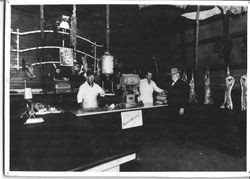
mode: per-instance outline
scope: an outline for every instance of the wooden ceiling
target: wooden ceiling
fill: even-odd
[[[193,27],[195,22],[187,19],[180,15],[185,12],[195,11],[197,6],[189,6],[184,10],[171,5],[157,5],[145,7],[140,9],[138,5],[110,5],[110,22],[111,30],[114,30],[122,28],[131,29],[135,29],[139,27],[143,28],[145,26],[151,26],[155,28],[163,28],[165,32],[170,33],[175,33],[184,30],[184,29]],[[84,20],[89,21],[87,20],[94,21],[106,21],[105,17],[106,15],[106,5],[77,5],[77,13],[78,19]],[[67,11],[71,16],[72,6],[67,5],[63,6],[57,6],[56,8]],[[202,6],[201,10],[210,9],[214,6]],[[213,21],[219,18],[212,18]],[[208,21],[204,22],[207,23]]]
[[[140,9],[138,5],[110,5],[110,22],[111,30],[115,30],[121,28],[130,29],[147,26],[152,26],[152,28],[162,28],[165,32],[170,33],[175,33],[183,30],[189,28],[191,28],[195,25],[193,20],[188,20],[180,15],[185,12],[195,11],[196,6],[189,6],[184,10],[174,6],[170,5],[160,5],[148,6]],[[99,5],[95,4],[93,5],[77,5],[77,11],[78,23],[81,27],[81,22],[84,23],[84,21],[102,21],[104,24],[106,21],[106,5]],[[72,15],[72,5],[45,5],[45,15],[54,16],[58,16],[62,11],[66,15]],[[30,6],[21,5],[12,7],[22,9],[25,11],[28,11],[36,13],[39,12],[39,6]],[[211,18],[207,21],[203,21],[201,25],[205,23],[213,21],[218,19],[218,15],[214,18]],[[210,9],[214,6],[202,6],[201,10]]]
[[[189,6],[184,10],[172,5],[160,5],[148,6],[140,9],[138,5],[110,5],[110,41],[111,49],[116,49],[117,53],[132,53],[135,49],[139,51],[138,53],[144,52],[149,53],[148,47],[158,49],[167,45],[165,39],[176,34],[190,28],[195,28],[195,21],[187,19],[181,16],[182,13],[187,12],[195,11],[198,6]],[[82,35],[88,38],[101,44],[105,45],[106,37],[106,5],[100,5],[97,4],[93,5],[76,5],[77,23],[78,28],[82,33]],[[73,5],[44,5],[45,15],[45,26],[55,21],[58,16],[65,15],[72,16]],[[13,9],[17,9],[34,13],[39,14],[39,6],[29,6],[25,5],[13,6]],[[207,20],[200,22],[201,25],[215,21],[221,18],[219,16],[215,16]],[[209,9],[213,8],[213,6],[202,6],[201,10]],[[127,49],[125,52],[118,49]]]

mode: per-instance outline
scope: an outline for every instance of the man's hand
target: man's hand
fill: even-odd
[[[180,115],[184,115],[184,108],[180,108],[179,113]]]
[[[105,95],[105,92],[101,92],[100,95],[102,97],[106,96]]]

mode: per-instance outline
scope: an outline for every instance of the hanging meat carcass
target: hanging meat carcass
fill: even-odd
[[[211,98],[211,94],[210,83],[210,74],[208,66],[205,74],[204,83],[205,97],[204,104],[213,104],[213,102]]]
[[[221,108],[233,109],[233,104],[231,94],[231,92],[235,82],[235,78],[234,77],[230,75],[229,67],[227,67],[227,75],[225,79],[225,83],[226,87],[225,92],[224,101],[222,105],[221,104]]]
[[[27,76],[31,79],[37,78],[36,77],[36,75],[34,73],[33,65],[29,66],[26,65],[24,58],[22,60],[22,71],[24,71]]]
[[[100,60],[97,60],[97,76],[100,76],[101,74],[101,69]]]
[[[82,57],[81,56],[82,62],[80,70],[79,75],[83,73],[84,74],[86,75],[86,73],[88,69],[88,67],[87,56],[85,55],[86,56]]]
[[[242,75],[240,79],[241,91],[241,110],[244,111],[246,110],[247,106],[247,75],[243,75],[243,77]]]
[[[73,67],[71,69],[73,75],[79,75],[80,73],[80,68],[79,64],[75,63],[74,63]]]
[[[185,71],[184,71],[182,75],[182,80],[186,82],[187,82],[187,75]]]
[[[83,56],[85,57],[82,57],[82,62],[83,68],[85,72],[89,69],[88,68],[87,56]]]
[[[72,13],[73,13],[71,17],[70,28],[70,40],[72,45],[74,49],[75,50],[76,50],[77,42],[77,24],[76,9],[76,5],[73,5],[73,9]]]
[[[195,87],[194,77],[194,73],[192,73],[192,77],[189,83],[190,87],[189,101],[190,103],[193,102],[197,102],[196,98]]]

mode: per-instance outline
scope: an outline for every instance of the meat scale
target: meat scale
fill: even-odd
[[[140,94],[138,88],[140,83],[140,79],[139,75],[133,74],[122,74],[120,81],[121,87],[122,85],[123,94],[125,98],[125,106],[128,107],[132,107],[136,106],[136,95]]]

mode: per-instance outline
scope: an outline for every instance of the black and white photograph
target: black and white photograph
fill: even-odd
[[[4,47],[3,62],[3,120],[4,176],[35,177],[69,177],[86,176],[151,177],[198,176],[249,177],[249,171],[247,145],[247,65],[248,51],[247,47],[248,21],[248,1],[242,1],[114,1],[103,1],[49,0],[36,1],[26,0],[10,0],[4,2],[4,16],[3,41]]]

